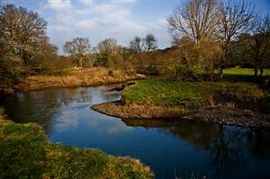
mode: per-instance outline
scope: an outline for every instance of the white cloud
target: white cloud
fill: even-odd
[[[52,42],[57,44],[61,52],[64,42],[78,36],[83,37],[88,37],[92,45],[93,46],[97,45],[98,42],[106,38],[111,37],[116,38],[121,45],[128,45],[130,40],[136,35],[143,36],[149,33],[153,33],[159,39],[165,40],[168,38],[168,34],[166,25],[167,22],[165,18],[158,18],[155,20],[147,21],[134,18],[132,9],[134,0],[122,1],[116,1],[98,2],[85,0],[81,0],[74,3],[67,0],[48,0],[44,10],[49,7],[54,10],[50,17],[46,18],[48,21],[48,34],[51,38]]]
[[[70,0],[48,0],[47,4],[44,6],[47,8],[49,8],[53,10],[59,11],[63,11],[70,10],[71,8],[71,4]]]
[[[0,1],[3,5],[10,4],[14,4],[14,1],[12,0],[2,0],[2,2]]]
[[[78,0],[83,4],[89,6],[93,5],[93,0]]]
[[[96,17],[95,19],[87,20],[83,20],[79,21],[76,23],[76,27],[84,29],[98,29],[96,28],[100,27],[100,23]]]

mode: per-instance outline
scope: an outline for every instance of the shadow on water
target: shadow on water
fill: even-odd
[[[147,129],[150,128],[158,128],[159,133],[165,133],[171,135],[192,145],[197,148],[199,148],[208,152],[210,156],[211,169],[208,171],[175,171],[175,176],[179,178],[202,178],[206,176],[208,178],[241,178],[246,175],[246,178],[268,178],[270,175],[270,164],[268,163],[264,166],[257,166],[252,164],[252,159],[253,157],[260,160],[270,160],[270,130],[263,129],[245,128],[240,127],[206,123],[202,122],[186,121],[187,120],[180,121],[176,119],[169,119],[169,122],[165,119],[154,120],[122,119],[127,126],[141,126]],[[261,171],[256,174],[256,170]]]
[[[208,178],[269,178],[270,174],[270,131],[263,129],[256,129],[222,125],[207,123],[171,119],[161,120],[123,120],[98,113],[89,109],[91,105],[120,99],[120,92],[107,92],[105,87],[91,87],[89,88],[57,89],[51,89],[26,93],[19,93],[13,97],[0,97],[0,106],[4,107],[8,117],[16,122],[24,123],[29,122],[36,122],[42,126],[48,135],[49,140],[53,142],[85,148],[98,148],[114,155],[128,155],[139,159],[146,164],[151,166],[155,173],[157,178],[202,178],[205,176]]]

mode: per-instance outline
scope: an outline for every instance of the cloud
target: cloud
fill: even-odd
[[[49,17],[45,17],[48,21],[48,34],[51,38],[52,42],[59,46],[60,52],[61,52],[64,42],[70,40],[75,37],[88,37],[92,45],[93,46],[97,45],[99,41],[109,37],[116,38],[121,45],[128,45],[130,40],[136,35],[143,36],[149,33],[153,33],[159,39],[168,39],[166,23],[166,19],[157,17],[157,19],[152,19],[148,21],[142,19],[138,19],[133,13],[132,8],[136,1],[132,0],[123,1],[117,1],[109,0],[105,2],[100,2],[85,0],[76,1],[76,3],[66,0],[48,0],[44,7],[44,12],[49,8],[53,10]]]
[[[45,4],[45,7],[53,10],[59,11],[63,11],[70,10],[72,6],[71,7],[71,3],[70,0],[48,0],[47,4]]]
[[[92,1],[94,0],[79,0],[79,2],[83,4],[88,6],[92,6],[94,2]]]

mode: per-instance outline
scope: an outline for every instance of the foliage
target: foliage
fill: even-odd
[[[0,177],[3,178],[77,178],[153,178],[153,175],[149,168],[144,166],[138,161],[125,157],[115,157],[106,154],[98,150],[88,150],[65,146],[52,144],[48,143],[47,138],[41,128],[35,124],[17,124],[7,121],[0,120],[0,150],[1,154],[0,159]]]
[[[46,30],[47,22],[42,18],[35,12],[31,11],[21,7],[17,7],[14,5],[6,5],[4,6],[0,6],[0,68],[0,75],[1,81],[7,84],[12,84],[16,83],[23,77],[33,72],[33,68],[40,66],[40,59],[39,57],[43,54],[48,54],[50,53],[55,54],[57,49],[53,45],[49,44],[48,39],[46,35]]]
[[[154,63],[150,63],[150,65],[146,66],[143,74],[149,75],[152,76],[158,76],[159,74],[159,72],[156,65]]]
[[[189,68],[188,66],[184,65],[175,65],[174,69],[173,70],[170,74],[170,78],[177,81],[192,81],[196,82],[201,81],[218,81],[219,79],[219,73],[215,71],[212,71],[200,70],[196,68]]]

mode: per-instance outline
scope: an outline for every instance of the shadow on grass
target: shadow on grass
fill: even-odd
[[[250,82],[261,83],[266,80],[269,79],[270,79],[270,76],[257,77],[249,75],[242,75],[228,74],[224,74],[223,79],[225,81],[240,82]]]

